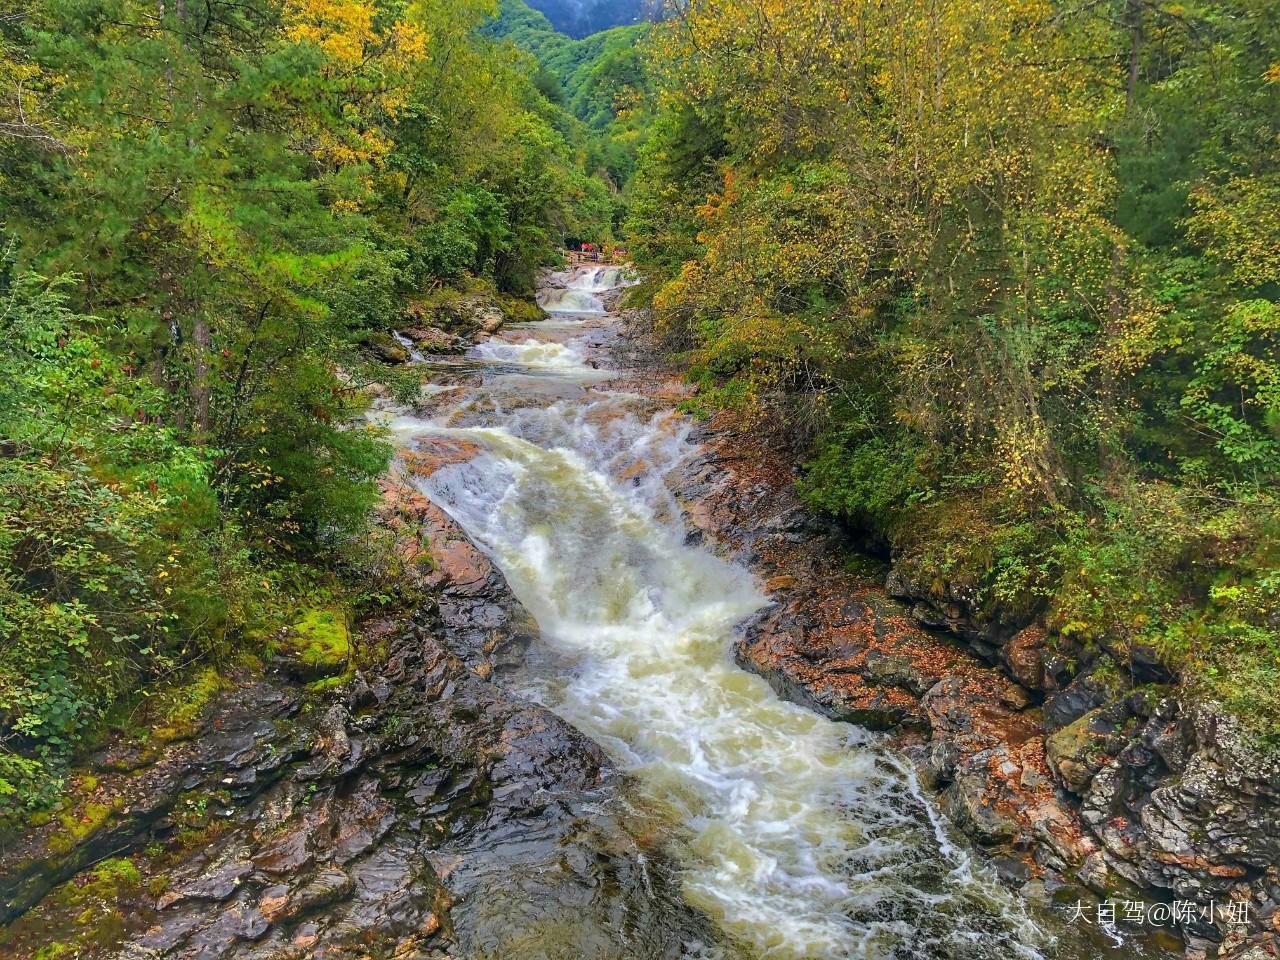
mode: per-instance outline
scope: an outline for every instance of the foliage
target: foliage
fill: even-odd
[[[404,321],[407,303],[435,287],[481,279],[508,292],[526,292],[537,267],[555,261],[565,234],[608,235],[613,215],[610,187],[585,169],[583,150],[564,136],[574,121],[536,89],[521,55],[478,34],[497,10],[488,0],[342,3],[302,0],[158,4],[129,0],[43,0],[0,17],[0,184],[10,242],[0,282],[0,630],[0,816],[53,799],[70,757],[112,710],[196,670],[209,690],[233,650],[265,644],[308,608],[323,607],[345,622],[352,608],[380,603],[395,590],[371,513],[391,447],[361,420],[356,346]],[[195,718],[183,714],[160,727],[185,730]]]
[[[534,7],[552,23],[555,29],[574,37],[582,37],[616,26],[659,15],[663,5],[655,0],[533,0],[530,6]]]
[[[645,24],[615,27],[575,41],[558,32],[545,17],[529,7],[523,0],[499,0],[500,16],[485,29],[494,37],[505,39],[534,57],[538,65],[538,84],[550,98],[564,106],[581,122],[567,132],[583,148],[588,169],[602,172],[617,191],[625,191],[635,174],[637,153],[646,139],[649,120],[651,88],[645,41],[650,29]]]
[[[1280,134],[1280,26],[1255,0],[1219,0],[1194,8],[1125,1],[1067,9],[1039,0],[1014,3],[832,0],[817,4],[693,0],[655,34],[651,72],[658,112],[641,153],[630,210],[631,250],[657,280],[652,298],[657,328],[671,348],[689,356],[701,403],[727,402],[809,444],[814,453],[800,489],[810,502],[875,535],[926,574],[967,584],[987,611],[1019,623],[1038,615],[1078,642],[1122,652],[1136,642],[1158,649],[1191,688],[1211,689],[1264,727],[1280,730],[1280,700],[1264,681],[1277,675],[1274,535],[1280,413],[1277,403],[1280,196],[1275,145]],[[1231,694],[1233,681],[1258,695]]]

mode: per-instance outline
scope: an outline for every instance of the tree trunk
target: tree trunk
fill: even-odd
[[[192,338],[194,346],[193,374],[191,388],[194,428],[197,442],[204,442],[210,434],[210,405],[211,383],[210,358],[211,348],[211,330],[207,317],[197,304],[193,316]]]
[[[1142,22],[1142,9],[1141,0],[1127,0],[1126,19],[1130,37],[1130,45],[1126,91],[1126,115],[1131,114],[1135,108],[1141,63],[1141,50],[1144,38]]]

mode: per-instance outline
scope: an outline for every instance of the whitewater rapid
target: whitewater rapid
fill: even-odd
[[[475,347],[470,356],[485,372],[426,419],[402,412],[392,422],[400,442],[410,447],[421,437],[453,437],[478,453],[415,479],[421,491],[450,514],[495,561],[540,627],[547,658],[522,679],[525,689],[600,743],[633,779],[637,819],[665,832],[688,899],[712,917],[725,936],[720,956],[801,960],[857,958],[1035,958],[1042,954],[1039,933],[1015,900],[949,838],[943,820],[918,788],[913,774],[876,736],[780,700],[763,680],[736,667],[730,649],[738,626],[769,602],[746,569],[690,542],[671,480],[695,449],[683,419],[630,392],[609,389],[591,336],[609,328],[604,298],[626,278],[611,268],[578,271],[541,295],[553,321],[525,326]],[[534,381],[553,381],[554,391],[531,388]]]

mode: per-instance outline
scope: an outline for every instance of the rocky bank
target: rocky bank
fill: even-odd
[[[0,839],[0,956],[52,960],[56,957],[299,958],[577,957],[595,960],[676,959],[716,940],[708,920],[685,904],[659,845],[627,805],[625,785],[599,747],[548,711],[506,691],[502,679],[520,666],[536,627],[492,564],[439,509],[394,476],[385,483],[384,522],[404,533],[429,601],[410,619],[364,624],[357,667],[318,683],[308,665],[284,653],[264,670],[233,674],[184,734],[165,742],[118,735],[87,760],[63,806],[42,823]],[[458,452],[445,449],[403,463],[401,470],[429,471]]]
[[[716,940],[710,921],[684,903],[659,841],[633,819],[624,783],[597,746],[546,710],[511,694],[502,679],[520,668],[536,628],[499,573],[443,512],[394,477],[386,484],[385,523],[401,533],[430,600],[411,620],[365,624],[359,668],[319,683],[287,657],[218,691],[187,734],[159,745],[121,737],[106,744],[79,773],[76,796],[43,825],[0,839],[1,955],[19,957],[529,957],[618,958],[676,958]],[[958,826],[984,847],[1004,877],[1031,897],[1074,896],[1082,884],[1100,897],[1194,904],[1177,926],[1189,955],[1258,960],[1277,955],[1280,924],[1280,765],[1212,704],[1189,702],[1149,654],[1075,650],[1037,625],[1006,624],[981,613],[965,585],[937,582],[901,556],[885,567],[854,561],[847,534],[806,510],[793,492],[793,461],[759,441],[759,433],[723,416],[699,429],[703,450],[673,479],[692,531],[752,567],[775,601],[742,631],[735,656],[785,697],[835,719],[889,732]],[[500,306],[486,301],[459,320],[426,313],[395,348],[450,355],[501,322]],[[616,359],[658,407],[675,405],[686,389],[658,368],[639,321],[617,342]],[[442,445],[405,458],[402,470],[424,472],[469,453]]]
[[[794,493],[794,459],[761,441],[761,431],[723,413],[701,428],[704,450],[677,483],[691,523],[759,573],[775,603],[745,630],[736,648],[739,663],[765,677],[781,695],[834,718],[890,732],[960,829],[988,851],[997,870],[1032,897],[1074,898],[1080,886],[1112,902],[1141,901],[1164,913],[1163,929],[1179,933],[1187,956],[1258,960],[1280,955],[1280,756],[1256,743],[1222,710],[1184,695],[1151,651],[1082,650],[1036,624],[1007,624],[984,616],[966,585],[936,581],[903,555],[883,563],[860,556],[847,532],[808,512]],[[646,319],[635,313],[619,355],[649,391],[678,399],[684,390],[653,363],[656,349],[635,347],[647,337]]]

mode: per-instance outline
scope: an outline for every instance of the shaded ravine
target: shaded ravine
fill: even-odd
[[[552,960],[674,960],[705,955],[717,937],[705,917],[684,903],[660,848],[637,833],[618,773],[595,743],[543,708],[506,692],[487,677],[519,663],[534,628],[503,579],[450,521],[422,497],[391,491],[395,514],[431,539],[433,601],[410,623],[375,624],[367,640],[387,647],[374,669],[357,673],[336,691],[313,692],[275,670],[243,676],[212,704],[194,735],[160,750],[127,737],[110,741],[90,761],[94,782],[82,804],[21,836],[0,838],[0,956],[295,960],[454,958]]]
[[[762,958],[923,957],[1001,958],[1058,955],[1057,948],[1006,890],[949,838],[944,822],[917,786],[913,772],[878,737],[784,702],[759,678],[734,665],[731,649],[736,627],[768,603],[746,569],[691,541],[668,481],[695,451],[685,422],[645,396],[610,387],[601,347],[615,332],[601,300],[621,279],[617,273],[593,268],[555,278],[539,298],[551,321],[510,329],[470,353],[482,374],[459,391],[436,397],[417,415],[391,410],[385,414],[407,450],[447,447],[456,453],[419,469],[414,483],[464,528],[502,570],[515,593],[537,620],[543,637],[531,665],[508,680],[596,740],[632,779],[631,800],[649,828],[663,831],[689,901],[708,914],[743,955]]]
[[[174,741],[116,736],[86,761],[75,791],[52,819],[0,841],[0,956],[232,958],[466,958],[470,960],[835,960],[866,958],[1138,957],[1024,906],[961,846],[887,739],[781,700],[760,677],[734,666],[733,647],[777,610],[742,563],[729,560],[690,523],[691,473],[702,473],[709,455],[660,393],[608,370],[620,330],[606,307],[623,277],[604,267],[551,278],[540,299],[552,316],[478,343],[466,356],[434,356],[419,334],[407,338],[434,375],[410,408],[381,399],[372,415],[399,437],[400,457],[384,488],[383,521],[430,557],[421,586],[429,601],[412,620],[366,624],[363,655],[339,683],[314,685],[285,657],[230,677],[193,729]]]

